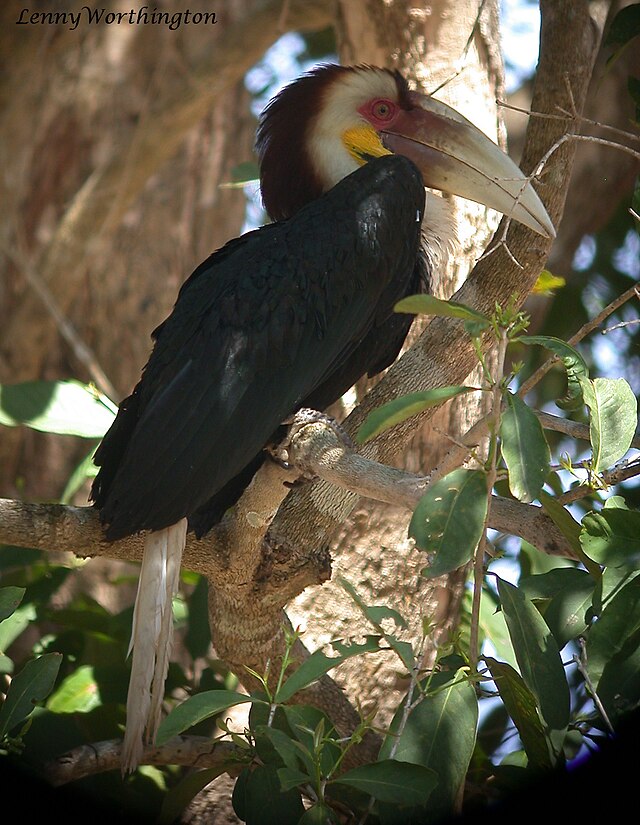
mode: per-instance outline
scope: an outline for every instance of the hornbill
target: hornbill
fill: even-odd
[[[171,315],[153,332],[154,346],[139,383],[125,401],[94,457],[100,469],[91,492],[109,541],[145,530],[146,536],[130,645],[133,650],[122,771],[133,770],[141,758],[144,733],[152,742],[159,722],[172,626],[171,599],[176,590],[187,529],[205,534],[237,500],[262,461],[265,447],[276,437],[282,423],[302,406],[322,410],[339,398],[365,373],[372,375],[389,366],[399,352],[413,317],[392,312],[396,301],[425,287],[439,245],[447,245],[440,197],[425,193],[425,186],[468,198],[500,211],[546,237],[556,233],[535,191],[509,157],[460,114],[438,100],[413,92],[399,72],[367,66],[348,67],[329,65],[315,69],[287,86],[265,108],[257,133],[262,198],[272,223],[232,240],[202,263],[182,286]]]

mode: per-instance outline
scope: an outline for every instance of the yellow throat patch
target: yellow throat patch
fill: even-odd
[[[351,155],[360,165],[364,165],[371,157],[380,157],[393,154],[383,146],[380,140],[378,133],[369,125],[363,125],[346,130],[342,135],[342,140],[345,146]]]

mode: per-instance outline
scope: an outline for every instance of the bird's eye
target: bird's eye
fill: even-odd
[[[383,121],[389,120],[394,115],[395,108],[391,102],[387,100],[379,100],[372,103],[371,111],[374,117]]]

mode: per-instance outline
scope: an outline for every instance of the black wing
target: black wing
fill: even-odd
[[[289,220],[252,232],[232,242],[201,265],[184,285],[171,315],[156,332],[156,343],[139,385],[125,403],[95,456],[101,469],[91,491],[111,540],[143,529],[161,529],[193,513],[253,461],[281,422],[317,390],[332,383],[332,376],[345,374],[345,367],[374,327],[386,323],[394,302],[405,293],[415,271],[425,194],[417,169],[404,158],[389,156],[367,164]],[[340,395],[356,379],[345,375],[348,385],[330,389]]]

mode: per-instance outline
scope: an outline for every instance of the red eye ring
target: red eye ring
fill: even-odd
[[[374,117],[379,120],[384,121],[391,119],[395,112],[395,106],[391,101],[384,99],[374,101],[371,105],[371,112]]]

